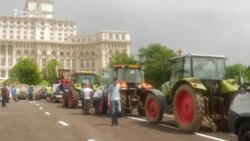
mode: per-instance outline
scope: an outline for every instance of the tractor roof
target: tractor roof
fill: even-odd
[[[189,53],[191,54],[185,54],[187,55],[178,56],[170,59],[173,60],[179,58],[192,57],[190,56],[199,57],[205,57],[210,58],[208,57],[213,58],[225,58],[223,59],[228,58],[226,56],[222,55],[215,55],[201,54],[195,54]]]
[[[124,68],[137,69],[142,69],[143,67],[143,66],[135,64],[131,65],[116,65],[112,67],[115,68]]]
[[[79,74],[97,74],[93,71],[77,71],[74,73]]]

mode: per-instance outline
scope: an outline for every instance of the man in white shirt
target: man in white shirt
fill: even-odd
[[[82,102],[83,102],[82,106],[82,110],[83,114],[89,115],[89,111],[91,102],[91,98],[93,94],[93,90],[90,88],[89,88],[88,84],[84,83],[83,84],[83,88],[81,90],[81,95],[83,96],[82,100],[83,98]]]

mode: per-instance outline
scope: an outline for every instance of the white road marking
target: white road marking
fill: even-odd
[[[93,139],[88,139],[88,141],[96,141]]]
[[[194,133],[194,134],[202,137],[214,140],[219,141],[226,141],[228,140],[218,138],[216,137],[211,136],[199,133],[195,132]],[[158,123],[158,125],[169,128],[176,130],[181,130],[179,128],[167,125],[160,123]],[[128,117],[128,118],[136,120],[145,122],[149,122],[149,121],[144,119],[132,117]]]
[[[39,104],[35,104],[38,106],[39,106]]]
[[[52,115],[48,112],[45,112],[46,115]]]
[[[58,122],[64,126],[69,126],[69,124],[68,124],[63,121],[60,121]]]
[[[194,132],[194,134],[199,136],[207,138],[218,141],[228,141],[226,140],[215,137],[210,136],[203,134],[199,134],[201,133]]]
[[[41,111],[43,108],[44,107],[40,107]]]

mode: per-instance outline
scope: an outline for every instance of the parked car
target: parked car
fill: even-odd
[[[28,98],[28,94],[25,92],[20,92],[17,94],[18,100],[27,100]]]
[[[229,129],[235,134],[237,135],[238,139],[238,141],[250,141],[250,107],[249,109],[250,101],[250,89],[248,88],[246,92],[241,94],[238,94],[233,101],[230,107],[228,114]]]
[[[39,89],[35,96],[35,100],[46,99],[47,97],[47,89],[46,88],[43,88]]]

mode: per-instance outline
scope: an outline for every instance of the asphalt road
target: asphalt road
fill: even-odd
[[[174,141],[183,141],[187,140],[194,141],[237,141],[236,136],[226,131],[220,131],[214,132],[206,128],[202,128],[200,131],[193,134],[188,134],[179,130],[174,122],[165,117],[162,123],[156,125],[148,123],[145,118],[136,116],[136,114],[121,118],[119,118],[119,125],[112,127],[110,119],[108,115],[97,116],[93,114],[89,115],[82,115],[81,109],[71,109],[63,108],[60,103],[48,103],[44,101],[20,101],[16,103],[11,100],[11,103],[7,103],[7,108],[0,107],[0,140],[3,141],[161,141],[165,140]]]

